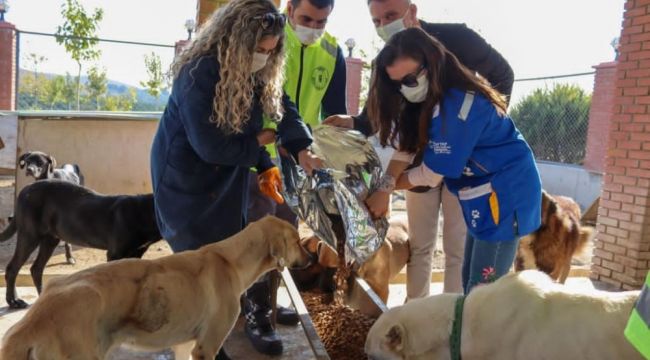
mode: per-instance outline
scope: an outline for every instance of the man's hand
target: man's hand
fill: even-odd
[[[257,140],[260,146],[263,146],[275,143],[276,137],[276,131],[272,129],[263,129],[257,136]]]
[[[306,149],[299,152],[298,157],[299,164],[305,171],[308,175],[312,175],[313,170],[322,168],[323,164],[322,160],[315,155],[309,150]]]
[[[323,122],[323,124],[342,128],[353,129],[354,125],[354,120],[352,116],[346,115],[333,115],[326,118]]]

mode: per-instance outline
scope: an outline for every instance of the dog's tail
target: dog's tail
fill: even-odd
[[[15,216],[14,218],[13,216],[9,218],[9,224],[6,229],[1,232],[3,233],[0,233],[0,242],[4,242],[8,240],[17,232],[17,228],[15,220]]]

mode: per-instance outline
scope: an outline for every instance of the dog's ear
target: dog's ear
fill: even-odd
[[[278,271],[283,271],[286,266],[286,260],[285,260],[287,249],[287,239],[289,235],[286,230],[281,232],[281,236],[277,236],[270,239],[270,254],[276,263],[276,267]]]
[[[50,165],[48,171],[52,174],[57,165],[56,160],[53,156],[49,155],[48,154],[47,158]]]
[[[31,152],[27,152],[27,153],[22,154],[19,159],[19,165],[22,170],[26,165],[26,159],[30,154],[31,156]]]
[[[301,245],[308,253],[313,254],[317,254],[320,241],[316,236],[311,236],[305,238],[301,240]]]
[[[333,268],[338,267],[339,260],[338,253],[333,248],[323,241],[320,241],[318,245],[318,252],[317,250],[319,264],[326,267]]]
[[[404,345],[406,340],[406,332],[404,328],[401,324],[396,324],[391,327],[388,331],[385,336],[385,343],[388,348],[393,351],[400,353],[404,349]]]

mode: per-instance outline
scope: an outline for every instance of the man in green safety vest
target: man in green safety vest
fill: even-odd
[[[346,99],[346,65],[342,49],[338,45],[336,39],[324,30],[334,6],[334,0],[288,0],[286,14],[288,19],[285,29],[285,79],[284,90],[297,108],[305,123],[312,128],[319,125],[322,119],[335,114],[347,114]],[[248,289],[245,304],[246,323],[245,330],[255,349],[262,353],[270,355],[279,355],[283,349],[282,341],[275,331],[270,321],[270,293],[278,289],[272,289],[269,280],[263,279]],[[279,192],[281,185],[280,171],[276,165],[267,169],[257,169],[251,172],[251,186],[249,193],[248,222],[255,221],[267,215],[274,215],[298,226],[298,219],[284,202]],[[299,322],[296,312],[279,306],[277,314],[277,323],[290,325]],[[268,147],[261,156],[276,157],[275,150]],[[271,122],[266,122],[264,127],[275,128]]]
[[[647,359],[650,359],[650,271],[646,278],[644,286],[631,315],[624,333],[629,342]]]

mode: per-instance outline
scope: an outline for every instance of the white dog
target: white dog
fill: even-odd
[[[508,275],[492,284],[477,287],[466,298],[463,312],[461,336],[461,355],[463,360],[488,359],[508,360],[513,359],[542,360],[583,359],[596,360],[627,359],[643,359],[623,336],[625,326],[640,292],[636,291],[620,292],[580,291],[555,283],[544,273],[532,270]],[[449,340],[454,319],[455,305],[458,294],[444,294],[411,301],[400,307],[394,308],[383,314],[370,329],[364,349],[371,359],[382,360],[405,359],[451,359]]]

